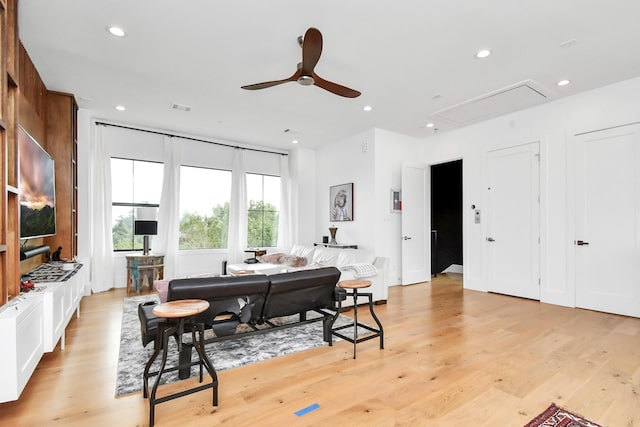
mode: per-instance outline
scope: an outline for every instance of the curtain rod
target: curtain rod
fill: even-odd
[[[96,125],[110,126],[120,128],[155,134],[172,137],[180,138],[188,140],[207,143],[231,148],[235,148],[252,151],[279,155],[288,156],[288,153],[282,153],[273,151],[242,147],[218,142],[210,141],[202,139],[178,135],[165,132],[151,130],[132,127],[128,126],[96,121]]]

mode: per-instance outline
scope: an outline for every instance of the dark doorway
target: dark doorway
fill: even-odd
[[[432,256],[431,269],[432,275],[436,275],[449,268],[452,264],[462,266],[463,262],[462,227],[462,160],[450,162],[431,166],[431,244]]]

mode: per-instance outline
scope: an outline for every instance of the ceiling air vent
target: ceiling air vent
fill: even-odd
[[[438,111],[432,114],[432,116],[442,118],[456,125],[466,125],[520,110],[544,103],[550,100],[550,96],[537,84],[531,80],[527,80],[466,101]]]
[[[175,103],[171,103],[171,108],[175,110],[184,111],[188,112],[191,111],[192,107]]]

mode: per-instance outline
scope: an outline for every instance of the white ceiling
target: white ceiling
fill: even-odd
[[[432,120],[441,133],[461,124],[445,120],[450,107],[463,104],[465,116],[478,117],[468,112],[466,102],[529,81],[545,95],[545,102],[640,75],[640,0],[399,0],[394,2],[375,0],[331,0],[308,2],[289,0],[19,0],[20,37],[48,89],[74,93],[80,107],[93,111],[96,118],[142,126],[289,150],[293,138],[300,140],[299,147],[315,148],[375,127],[417,137],[433,136],[434,130],[424,126]],[[296,38],[313,25],[324,34],[324,50],[315,71],[325,79],[359,90],[363,95],[354,99],[342,98],[314,86],[308,87],[290,83],[258,91],[241,90],[242,85],[290,77],[302,55]],[[105,32],[108,25],[119,25],[128,32],[121,40]],[[474,58],[475,51],[488,47],[494,54],[483,60]],[[172,110],[171,102],[191,106],[190,112]],[[572,84],[558,88],[556,81],[569,78]],[[128,109],[122,113],[113,108],[120,103]],[[373,112],[363,112],[362,106],[373,105]],[[296,135],[283,132],[295,128]]]

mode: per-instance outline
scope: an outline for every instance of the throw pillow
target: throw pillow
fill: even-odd
[[[271,253],[273,254],[269,254],[263,255],[257,258],[259,262],[265,263],[280,264],[282,263],[281,257],[282,258],[286,255],[283,253]]]
[[[307,258],[298,256],[288,255],[286,255],[281,258],[281,263],[293,267],[302,267],[307,265]]]

